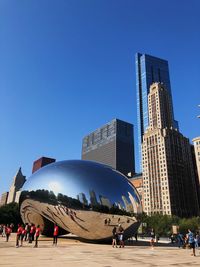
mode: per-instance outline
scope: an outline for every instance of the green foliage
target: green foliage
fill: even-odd
[[[0,207],[0,224],[9,224],[13,223],[15,227],[16,227],[18,223],[22,223],[21,216],[20,217],[19,207],[17,203],[10,203]]]
[[[190,229],[193,231],[196,231],[200,229],[200,217],[186,218],[180,218],[176,216],[163,215],[159,214],[155,214],[151,216],[143,215],[142,218],[142,222],[147,224],[146,225],[146,229],[143,230],[147,233],[153,228],[156,234],[160,236],[169,236],[172,232],[172,225],[176,225],[179,226],[179,231],[184,234],[187,233],[187,230]]]
[[[185,219],[187,218],[180,219],[179,224],[179,231],[183,233],[186,233],[188,229],[192,230],[194,232],[200,229],[200,217],[191,217],[193,218],[189,218]]]

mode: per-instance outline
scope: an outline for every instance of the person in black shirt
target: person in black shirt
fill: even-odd
[[[112,231],[112,247],[114,247],[114,245],[117,249],[117,229],[115,226]]]

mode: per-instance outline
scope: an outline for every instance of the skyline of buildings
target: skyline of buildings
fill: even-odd
[[[181,216],[179,217],[198,215],[200,202],[200,137],[194,138],[194,153],[196,160],[196,172],[192,152],[192,148],[188,138],[184,137],[179,131],[178,123],[174,118],[173,104],[170,80],[168,61],[146,54],[136,53],[136,78],[138,133],[138,142],[139,160],[142,167],[142,173],[136,174],[135,173],[134,138],[133,125],[119,119],[114,119],[84,137],[82,141],[82,159],[96,161],[110,166],[126,175],[132,177],[129,181],[137,188],[142,200],[143,210],[149,215],[156,213]],[[7,203],[16,202],[19,197],[19,186],[13,181],[10,191],[2,194],[1,199],[1,203]],[[55,161],[55,159],[45,157],[41,157],[33,163],[32,174],[40,168]],[[95,204],[97,200],[93,190],[90,194],[91,203]],[[87,203],[85,197],[80,193],[77,197],[83,204]],[[109,202],[105,196],[101,196],[101,202],[109,206]],[[21,167],[18,172],[20,177]],[[123,199],[126,207],[126,200]]]
[[[118,119],[114,119],[111,121],[84,137],[82,143],[82,160],[90,160],[99,162],[108,165],[122,173],[127,176],[128,174],[132,176],[135,172],[134,144],[133,125],[127,122]]]

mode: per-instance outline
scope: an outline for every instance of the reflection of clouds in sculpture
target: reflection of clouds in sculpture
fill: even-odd
[[[56,195],[60,192],[62,187],[60,183],[55,181],[50,181],[48,185],[49,190],[54,192]]]
[[[129,182],[125,176],[107,166],[94,162],[77,160],[75,161],[66,161],[54,163],[42,168],[31,176],[25,184],[20,199],[20,207],[22,218],[24,222],[30,222],[30,218],[34,218],[29,214],[39,214],[40,217],[58,224],[62,228],[86,239],[96,240],[109,238],[112,234],[112,227],[117,224],[119,217],[125,231],[125,236],[132,235],[138,226],[137,220],[132,216],[141,210],[141,204],[136,190]],[[111,224],[105,229],[104,220],[110,218]]]

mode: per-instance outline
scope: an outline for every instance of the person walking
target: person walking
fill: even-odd
[[[22,232],[22,228],[20,224],[18,224],[18,227],[16,237],[16,245],[17,249],[19,246],[19,242]]]
[[[178,243],[178,247],[181,248],[182,246],[182,249],[184,244],[183,235],[180,233],[178,233],[177,238]]]
[[[53,239],[53,245],[57,246],[57,241],[59,229],[56,223],[54,226]]]
[[[190,246],[191,249],[192,247],[193,253],[190,255],[192,256],[196,256],[195,251],[195,241],[193,232],[189,229],[188,228],[188,232],[187,236],[188,242]]]
[[[197,248],[199,249],[200,247],[200,233],[198,231],[196,235]]]
[[[38,239],[40,235],[41,229],[40,230],[40,225],[38,225],[36,229],[35,236],[35,246],[33,247],[37,248],[38,246]]]
[[[154,247],[155,239],[155,233],[153,229],[151,229],[150,238],[151,236],[150,243],[151,249],[155,248]]]
[[[112,231],[112,246],[114,249],[114,245],[117,249],[117,229],[115,225]]]
[[[9,240],[10,235],[12,231],[12,230],[9,225],[10,224],[7,224],[6,231],[6,242],[10,241]]]
[[[34,241],[35,230],[36,230],[35,226],[32,222],[29,235],[29,243],[33,243],[31,242]]]

